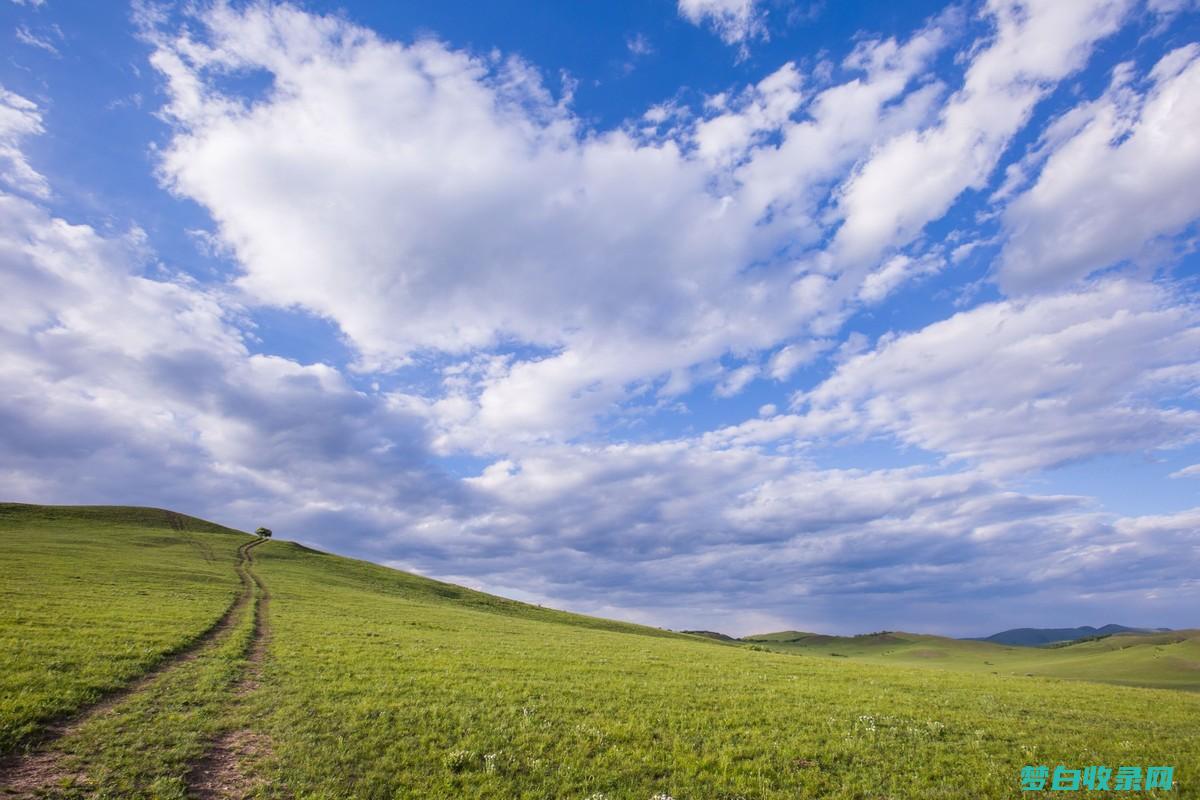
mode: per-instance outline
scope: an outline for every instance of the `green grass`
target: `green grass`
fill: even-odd
[[[238,707],[230,697],[231,689],[246,667],[246,657],[253,634],[254,610],[259,599],[256,591],[254,599],[240,610],[235,624],[212,647],[203,649],[170,672],[156,677],[145,689],[130,696],[110,712],[87,721],[78,732],[64,739],[56,748],[66,754],[64,765],[69,772],[86,774],[86,779],[64,781],[52,795],[63,798],[148,798],[170,800],[185,798],[185,778],[191,765],[204,755],[210,742],[223,732],[239,725]]]
[[[1009,675],[1031,675],[1075,679],[1134,686],[1200,691],[1200,629],[1147,634],[1123,634],[1051,647],[1017,647],[986,642],[898,632],[843,637],[788,631],[749,637],[744,640],[780,652],[837,658],[842,657],[868,663],[896,664]]]
[[[417,578],[273,543],[259,558],[259,570],[273,591],[274,646],[260,695],[258,723],[275,741],[270,785],[310,798],[586,798],[594,794],[644,800],[662,791],[675,798],[1012,797],[1020,767],[1026,763],[1172,764],[1184,781],[1200,769],[1200,746],[1193,732],[1200,721],[1200,697],[1191,694],[1007,676],[978,675],[770,653],[678,638],[635,636],[562,621],[548,625],[540,610],[493,612],[485,605],[470,607],[432,595]]]
[[[107,507],[53,507],[0,504],[0,561],[4,566],[4,579],[0,587],[0,753],[8,751],[37,731],[44,722],[81,706],[122,685],[198,637],[220,617],[234,599],[240,585],[233,568],[237,547],[246,537],[204,521],[155,509]]]
[[[538,622],[549,622],[626,634],[700,642],[709,642],[706,638],[678,633],[658,628],[555,610],[516,601],[380,566],[372,563],[323,553],[286,541],[284,551],[274,547],[258,551],[259,573],[263,574],[277,564],[286,552],[289,566],[299,566],[321,586],[336,594],[356,594],[364,592],[384,598],[400,598],[410,601],[523,619]]]
[[[678,800],[834,798],[1016,798],[1021,765],[1174,765],[1176,790],[1111,796],[1200,797],[1200,693],[957,670],[941,670],[820,655],[767,652],[524,605],[275,540],[256,549],[255,570],[269,589],[272,638],[256,691],[237,704],[228,690],[242,666],[248,627],[245,621],[216,649],[163,676],[156,695],[138,695],[61,744],[88,772],[89,782],[60,790],[58,796],[179,797],[188,765],[219,730],[248,726],[271,742],[254,768],[264,779],[257,796],[302,799],[488,798],[648,800],[660,792]],[[66,571],[78,558],[62,549],[28,552],[25,572]],[[97,526],[91,547],[118,546],[131,533]],[[147,571],[169,550],[153,550],[141,563]],[[87,588],[76,586],[74,597],[85,607]]]

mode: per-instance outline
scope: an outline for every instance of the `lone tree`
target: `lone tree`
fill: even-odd
[[[259,537],[264,538],[271,538],[273,532],[269,529],[264,527],[258,527],[255,532]]]

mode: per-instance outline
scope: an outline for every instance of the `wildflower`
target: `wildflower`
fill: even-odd
[[[453,772],[460,772],[466,769],[474,758],[474,751],[466,750],[454,750],[447,754],[444,760],[444,765]]]

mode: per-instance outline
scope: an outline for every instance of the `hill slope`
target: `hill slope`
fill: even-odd
[[[977,640],[1001,644],[1033,647],[1100,636],[1107,636],[1122,633],[1150,633],[1167,632],[1166,629],[1147,629],[1135,628],[1114,624],[1108,624],[1099,628],[1084,626],[1073,628],[1020,628],[1007,630],[987,637],[978,637]]]
[[[716,798],[1012,797],[1018,793],[1020,767],[1029,763],[1171,764],[1176,768],[1178,796],[1188,796],[1200,767],[1200,696],[1188,693],[953,671],[771,653],[533,607],[274,540],[254,547],[245,568],[255,582],[239,584],[233,566],[247,538],[83,519],[0,525],[0,546],[21,564],[18,613],[0,617],[4,637],[35,644],[45,635],[71,646],[58,605],[39,602],[52,595],[70,603],[70,630],[102,629],[113,644],[96,643],[60,664],[52,647],[0,651],[0,674],[22,664],[31,687],[48,696],[149,635],[135,613],[113,619],[107,604],[147,614],[174,597],[162,587],[183,579],[186,593],[204,601],[205,613],[174,621],[175,638],[193,636],[218,617],[234,593],[252,598],[225,633],[121,702],[94,713],[7,773],[21,778],[51,763],[57,770],[47,796],[182,798],[214,784],[237,796],[339,798],[592,798],[644,800],[660,793],[681,800]],[[20,709],[6,694],[0,721]],[[81,702],[77,693],[58,706]]]
[[[973,672],[1026,676],[1033,675],[1140,686],[1200,691],[1200,630],[1185,630],[1162,633],[1123,633],[1092,640],[1071,642],[1056,647],[1036,648],[918,634],[891,632],[849,637],[841,637],[790,631],[748,637],[744,640],[779,651],[886,664],[902,664]]]
[[[67,527],[73,525],[85,524],[91,529],[100,526],[120,526],[127,528],[168,529],[182,532],[235,534],[243,537],[248,534],[203,519],[164,509],[134,506],[55,506],[0,502],[0,525],[9,526]]]

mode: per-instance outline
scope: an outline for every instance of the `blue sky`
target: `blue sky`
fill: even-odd
[[[94,3],[3,0],[0,33],[9,38],[0,72],[0,272],[11,317],[0,326],[0,490],[11,500],[163,504],[523,599],[656,624],[744,633],[788,627],[844,632],[899,628],[968,635],[1021,625],[1194,625],[1200,574],[1200,317],[1196,304],[1200,163],[1200,14],[1191,0],[996,0],[955,4],[730,0],[589,4],[495,3]]]

